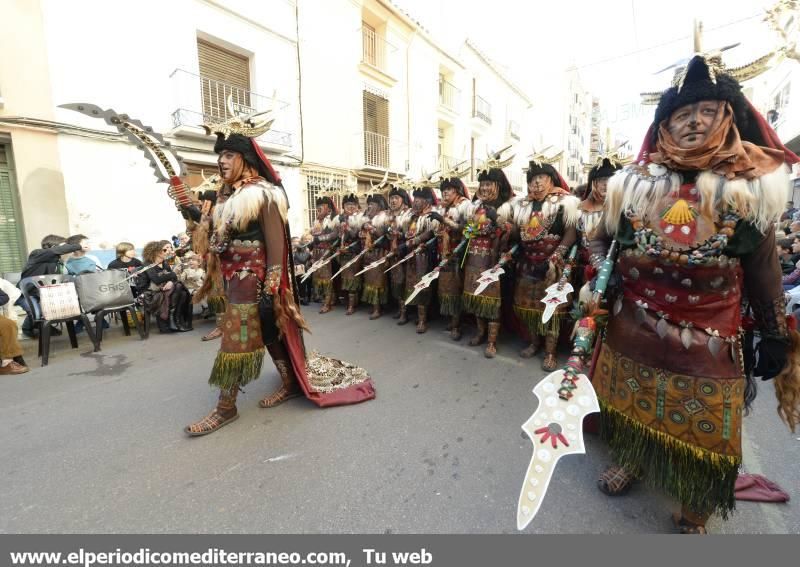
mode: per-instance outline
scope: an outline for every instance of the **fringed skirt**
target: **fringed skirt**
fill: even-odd
[[[495,265],[495,256],[492,250],[492,240],[488,238],[474,238],[469,246],[465,264],[462,303],[463,310],[478,317],[493,320],[499,320],[501,308],[501,286],[499,281],[492,283],[479,295],[475,295],[475,291],[478,285],[478,279],[482,273]]]
[[[545,297],[548,284],[545,280],[525,275],[519,275],[515,283],[514,298],[514,312],[527,329],[531,335],[552,336],[558,337],[562,323],[569,319],[569,309],[572,303],[568,302],[560,305],[547,323],[542,323],[542,317],[545,305],[540,300]]]
[[[363,276],[355,276],[362,268],[363,257],[345,270],[340,275],[342,283],[342,290],[349,292],[357,292],[361,289]],[[358,254],[342,254],[339,258],[341,267],[353,259]]]
[[[619,464],[641,473],[649,485],[664,491],[698,514],[719,513],[724,519],[735,506],[734,487],[742,457],[741,446],[741,431],[745,378],[710,378],[677,373],[646,365],[623,355],[603,343],[592,379],[601,407],[601,434],[607,441]]]
[[[388,274],[383,272],[387,268],[384,264],[366,272],[362,275],[363,281],[362,301],[372,305],[381,305],[387,303],[389,290],[388,287]],[[362,259],[365,266],[374,262],[386,255],[386,251],[382,249],[372,249],[367,252]]]
[[[438,295],[440,307],[440,314],[447,316],[455,316],[460,315],[462,308],[463,276],[463,272],[457,264],[458,260],[456,259],[441,270],[438,279]]]

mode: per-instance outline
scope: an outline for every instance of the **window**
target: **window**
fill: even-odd
[[[364,162],[368,166],[384,168],[389,168],[389,125],[388,100],[374,93],[364,90],[363,95]]]
[[[341,191],[345,189],[348,185],[348,178],[344,174],[327,172],[322,170],[304,170],[307,183],[307,217],[309,222],[309,226],[312,226],[316,219],[316,200],[320,191],[331,187]],[[337,210],[341,209],[340,197],[333,197]]]
[[[247,57],[231,52],[206,41],[198,39],[197,43],[202,96],[203,100],[203,113],[210,118],[227,118],[227,97],[231,96],[236,112],[247,113],[253,111],[250,93],[250,82],[249,61]]]
[[[17,272],[21,271],[25,262],[25,252],[24,239],[18,201],[17,189],[12,175],[10,149],[9,145],[0,144],[0,272]]]

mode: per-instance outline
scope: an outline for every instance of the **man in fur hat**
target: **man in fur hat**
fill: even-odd
[[[463,232],[470,215],[472,205],[466,187],[459,177],[442,178],[440,185],[440,190],[442,194],[442,205],[440,213],[440,228],[437,234],[439,255],[442,260],[450,257],[463,238]],[[463,271],[461,267],[462,254],[457,258],[453,258],[446,266],[441,269],[438,279],[438,293],[440,314],[450,318],[449,327],[450,335],[453,340],[460,340],[462,335],[461,328],[462,295],[463,291]]]
[[[361,251],[358,247],[347,249],[347,246],[358,240],[358,235],[363,219],[363,214],[360,208],[358,197],[354,194],[348,194],[342,201],[343,212],[339,217],[339,224],[340,245],[343,252],[339,258],[340,265],[344,265],[350,261]],[[348,303],[346,312],[348,316],[353,314],[358,304],[359,294],[362,284],[362,276],[355,276],[361,269],[363,258],[349,267],[341,273],[341,289],[348,294]]]
[[[437,200],[431,188],[424,187],[413,190],[412,214],[408,222],[404,235],[406,253],[416,249],[419,253],[405,263],[406,269],[405,290],[408,294],[424,275],[428,273],[433,267],[434,252],[430,247],[426,247],[425,243],[432,238],[439,227],[439,222],[436,218],[442,218],[433,209]],[[416,332],[421,334],[427,331],[428,306],[431,300],[431,291],[429,287],[420,293],[413,299],[413,305],[417,306],[417,321]],[[403,302],[398,324],[403,325],[408,322],[407,311],[407,305]]]
[[[388,219],[387,210],[389,205],[382,194],[372,194],[367,199],[367,208],[359,234],[362,249],[367,250],[362,259],[362,263],[367,265],[380,259],[387,254],[389,247],[389,242],[385,239],[379,243],[375,243],[386,234]],[[373,307],[369,320],[374,320],[382,316],[382,306],[386,304],[388,299],[388,276],[383,269],[375,269],[367,271],[363,276],[363,285],[362,300]]]
[[[331,253],[331,244],[338,236],[338,227],[339,223],[335,205],[330,197],[323,197],[316,200],[316,218],[311,231],[313,241],[312,262],[316,262]],[[321,299],[322,305],[319,312],[323,314],[329,312],[333,307],[335,294],[331,280],[333,273],[334,263],[330,262],[316,270],[311,276],[315,295]]]
[[[392,187],[389,193],[389,209],[387,215],[387,225],[386,229],[389,240],[389,252],[394,258],[398,251],[404,244],[404,234],[412,213],[410,196],[404,188]],[[407,295],[405,291],[405,263],[388,272],[391,295],[398,304],[398,312],[392,317],[399,320],[405,311],[404,301]]]
[[[212,264],[222,273],[226,308],[223,318],[221,343],[208,382],[220,390],[218,404],[207,416],[185,428],[187,434],[195,436],[208,435],[238,418],[236,399],[241,388],[259,377],[265,350],[269,352],[280,377],[282,386],[259,402],[262,408],[273,407],[295,396],[304,395],[321,407],[359,402],[374,398],[374,387],[365,371],[351,366],[347,378],[331,391],[330,379],[316,370],[331,367],[329,363],[316,364],[315,359],[307,363],[301,330],[307,328],[299,309],[290,244],[291,237],[287,219],[288,201],[280,179],[254,139],[270,126],[265,122],[257,126],[234,117],[224,123],[205,126],[208,132],[218,134],[214,149],[218,155],[219,171],[223,184],[219,191],[212,221],[212,233],[206,253],[214,257]],[[192,206],[184,209],[194,221],[202,218],[199,208]]]
[[[496,343],[500,328],[501,302],[501,286],[499,281],[491,284],[479,295],[475,295],[481,274],[495,265],[499,258],[500,251],[506,247],[511,230],[512,209],[510,200],[514,195],[510,184],[499,164],[491,162],[478,174],[479,186],[477,194],[470,212],[465,235],[470,240],[467,249],[464,272],[464,290],[462,296],[462,310],[476,316],[477,332],[469,341],[469,346],[477,346],[487,341],[484,353],[487,358],[494,358],[496,354]]]
[[[560,305],[547,323],[542,322],[544,306],[541,300],[546,294],[546,289],[560,278],[566,256],[577,239],[576,225],[580,214],[578,198],[570,194],[567,185],[552,165],[535,160],[530,162],[526,175],[528,190],[526,196],[513,203],[513,219],[514,231],[519,240],[521,249],[517,257],[515,277],[514,311],[529,332],[531,344],[519,353],[524,358],[531,358],[538,352],[544,342],[545,355],[542,365],[542,370],[553,371],[557,367],[556,351],[561,325],[569,316],[567,303]]]
[[[674,86],[663,93],[637,165],[626,167],[609,180],[604,229],[591,244],[598,259],[604,255],[612,235],[621,246],[615,269],[623,283],[613,305],[592,378],[601,405],[601,432],[619,463],[602,474],[598,487],[609,495],[623,494],[638,475],[677,499],[682,508],[672,519],[681,533],[705,533],[706,520],[715,512],[725,518],[735,505],[734,487],[742,457],[741,442],[743,413],[754,395],[752,376],[775,379],[781,417],[793,428],[799,421],[796,357],[788,355],[790,345],[798,348],[797,332],[788,330],[773,225],[782,212],[790,184],[786,164],[797,161],[741,92],[741,86],[714,60],[695,55]],[[755,368],[749,346],[743,339],[741,305],[748,301],[760,337]]]

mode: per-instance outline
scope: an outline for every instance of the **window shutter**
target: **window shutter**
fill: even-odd
[[[226,100],[230,94],[234,103],[247,108],[251,107],[249,59],[202,40],[198,39],[198,54],[204,112],[209,118],[227,118]]]
[[[25,253],[22,232],[22,225],[16,202],[16,188],[12,183],[10,164],[6,146],[0,144],[0,272],[17,272],[21,271],[25,262]]]
[[[363,102],[364,130],[367,132],[373,132],[388,137],[389,133],[388,100],[368,91],[363,91]]]

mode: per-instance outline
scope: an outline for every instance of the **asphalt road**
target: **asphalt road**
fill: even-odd
[[[427,335],[416,335],[413,323],[400,328],[391,317],[369,322],[366,308],[347,318],[341,308],[321,317],[313,306],[304,310],[314,333],[306,337],[309,348],[359,364],[372,372],[378,399],[355,406],[320,409],[304,399],[294,399],[275,409],[259,409],[257,400],[278,385],[277,372],[268,360],[261,378],[240,395],[240,420],[207,437],[187,438],[181,428],[212,408],[216,393],[205,383],[218,344],[199,341],[211,323],[198,322],[195,332],[149,338],[124,337],[119,327],[107,332],[102,352],[93,354],[84,335],[78,350],[71,350],[66,336],[55,338],[49,366],[40,369],[33,341],[25,341],[31,373],[0,379],[0,475],[5,489],[0,494],[0,533],[515,533],[516,502],[532,449],[520,426],[536,408],[532,388],[543,375],[539,358],[524,361],[515,355],[523,344],[501,334],[498,358],[489,360],[465,342],[451,342],[441,320],[433,322]],[[562,459],[540,512],[526,533],[670,533],[669,513],[678,505],[641,484],[624,497],[608,498],[595,489],[596,477],[610,461],[603,442],[588,435],[587,453]],[[729,522],[713,519],[708,526],[712,533],[800,533],[800,507],[797,503],[797,464],[800,460],[800,433],[792,434],[778,420],[772,386],[762,385],[755,411],[745,422],[745,471],[767,475],[796,498],[785,505],[742,502]]]

